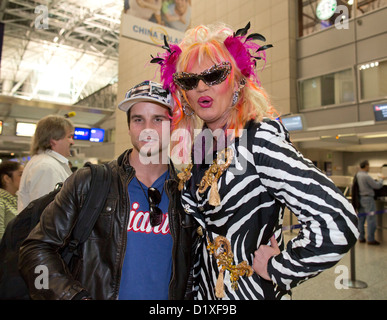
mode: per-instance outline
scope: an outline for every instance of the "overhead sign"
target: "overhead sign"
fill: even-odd
[[[125,37],[156,45],[164,45],[164,35],[166,35],[169,43],[173,43],[177,44],[183,39],[184,33],[174,29],[170,28],[145,20],[136,17],[128,14],[123,14],[121,21],[121,35]]]
[[[297,115],[292,117],[282,118],[281,120],[283,124],[289,132],[290,131],[299,131],[304,130],[304,123],[303,118],[301,115]]]
[[[377,104],[373,105],[374,111],[375,120],[378,121],[386,121],[387,119],[387,103],[382,103],[384,104]]]

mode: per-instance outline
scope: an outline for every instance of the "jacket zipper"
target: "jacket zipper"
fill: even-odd
[[[117,280],[116,287],[115,295],[115,299],[118,299],[122,270],[125,255],[126,251],[127,241],[127,230],[128,222],[130,214],[130,200],[128,190],[128,186],[133,178],[134,174],[133,175],[134,170],[133,172],[129,174],[129,177],[126,184],[124,184],[124,186],[126,185],[126,190],[124,187],[124,193],[128,194],[127,195],[126,200],[126,208],[125,213],[124,228],[122,238],[122,243],[123,243],[121,252],[120,257],[120,266],[118,270]],[[128,207],[129,208],[129,212],[127,215]]]
[[[173,200],[170,193],[168,186],[168,182],[167,180],[165,184],[165,188],[169,201],[169,209],[168,211],[170,212],[169,217],[169,225],[173,243],[172,250],[172,270],[171,279],[169,285],[169,290],[168,297],[169,295],[169,300],[174,300],[175,296],[174,295],[174,291],[172,288],[173,283],[175,280],[176,269],[176,265],[175,261],[177,244],[178,239],[176,239],[176,233],[174,227],[174,219],[175,213],[173,205]]]

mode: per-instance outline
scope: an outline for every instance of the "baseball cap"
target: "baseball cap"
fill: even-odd
[[[126,112],[135,104],[139,102],[146,102],[146,101],[159,103],[167,107],[172,110],[173,106],[173,101],[171,93],[167,90],[163,88],[161,84],[151,81],[145,81],[137,85],[132,88],[126,93],[125,98],[118,106],[119,109]]]

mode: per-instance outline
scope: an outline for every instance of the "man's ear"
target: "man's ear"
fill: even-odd
[[[52,150],[54,150],[55,146],[57,145],[57,141],[53,139],[50,139],[50,145]]]
[[[8,185],[6,184],[12,183],[13,179],[12,177],[6,174],[3,174],[1,177],[3,185]]]

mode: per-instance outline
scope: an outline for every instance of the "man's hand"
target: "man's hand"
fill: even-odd
[[[253,268],[256,273],[261,277],[266,280],[271,280],[269,275],[267,271],[268,260],[273,256],[279,255],[280,251],[280,250],[277,242],[274,236],[270,239],[271,245],[269,246],[265,245],[261,245],[255,252],[255,254],[253,262]]]

